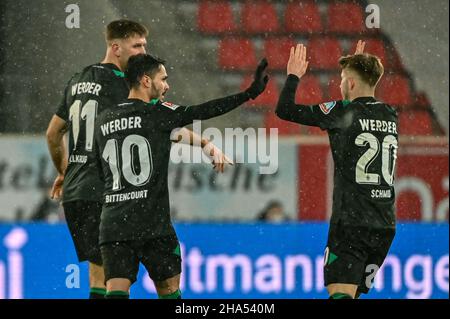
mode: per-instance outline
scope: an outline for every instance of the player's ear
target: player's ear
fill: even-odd
[[[356,84],[354,79],[352,78],[350,78],[348,79],[349,83],[349,87],[352,91],[354,89]]]
[[[113,53],[116,57],[120,57],[121,54],[120,45],[118,42],[114,41],[111,45],[111,49]]]
[[[152,79],[147,75],[145,73],[141,79],[141,84],[143,84],[145,88],[151,87]]]

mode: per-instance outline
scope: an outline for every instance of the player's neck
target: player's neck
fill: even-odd
[[[145,103],[149,103],[151,99],[147,92],[142,91],[138,89],[131,89],[128,98],[131,99],[138,99],[144,101]]]
[[[103,64],[113,64],[117,67],[118,67],[120,71],[124,71],[124,70],[120,64],[119,59],[115,56],[109,52],[107,52],[104,59],[100,62]]]
[[[352,92],[352,94],[350,94],[350,101],[352,101],[355,99],[362,97],[375,97],[375,94],[374,89],[373,89],[367,88],[369,89],[363,89],[356,91]]]

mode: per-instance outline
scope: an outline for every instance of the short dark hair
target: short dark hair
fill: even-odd
[[[138,87],[141,79],[145,74],[153,78],[156,73],[160,70],[161,66],[165,64],[165,61],[149,54],[140,54],[129,57],[128,64],[125,74],[126,78],[131,88]]]
[[[267,205],[266,209],[268,210],[279,207],[279,208],[283,208],[283,206],[281,202],[277,200],[271,200]]]
[[[339,59],[339,63],[342,69],[350,69],[356,72],[360,76],[363,81],[372,87],[375,87],[384,72],[384,68],[380,60],[377,56],[366,53],[362,54],[358,54],[345,56]]]
[[[105,36],[107,42],[116,39],[125,39],[132,36],[138,35],[145,38],[148,34],[148,29],[143,25],[137,22],[129,20],[123,19],[113,21],[107,25],[106,32],[106,38]]]

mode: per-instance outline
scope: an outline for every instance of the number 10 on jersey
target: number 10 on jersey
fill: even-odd
[[[113,176],[113,181],[112,190],[118,190],[122,189],[122,174],[127,182],[135,186],[142,186],[148,183],[152,174],[153,168],[151,149],[149,141],[142,136],[133,134],[134,135],[128,135],[124,140],[121,149],[117,139],[109,139],[106,144],[101,157],[109,164],[109,167]],[[139,161],[134,160],[137,154]]]

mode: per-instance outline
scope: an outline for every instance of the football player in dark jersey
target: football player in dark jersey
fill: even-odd
[[[319,127],[327,131],[334,163],[334,177],[333,206],[324,261],[324,274],[325,284],[331,299],[347,299],[359,297],[359,293],[367,293],[372,285],[376,272],[381,266],[389,250],[395,234],[395,208],[394,175],[398,148],[397,113],[392,107],[375,98],[375,89],[384,71],[383,65],[378,57],[363,52],[365,43],[359,42],[356,54],[339,58],[339,63],[342,69],[340,86],[343,100],[307,106],[295,104],[295,95],[297,87],[307,69],[306,48],[301,44],[291,48],[290,57],[287,67],[287,79],[278,102],[276,113],[281,119],[306,125]]]
[[[96,119],[105,108],[128,98],[129,89],[124,73],[130,56],[146,52],[146,37],[148,33],[146,27],[139,23],[127,20],[112,21],[107,27],[106,34],[107,51],[103,61],[86,67],[80,72],[75,74],[67,84],[63,98],[47,129],[47,140],[50,153],[58,174],[55,180],[52,191],[52,197],[57,198],[62,197],[65,216],[76,250],[79,261],[89,261],[89,270],[90,298],[103,298],[106,292],[100,250],[98,244],[102,194],[104,185],[100,179],[94,153],[95,149],[94,130]],[[220,150],[206,139],[202,139],[187,129],[181,129],[175,137],[178,141],[184,136],[183,142],[204,146],[204,150],[209,155],[213,156],[215,168],[219,171],[223,170],[223,164],[226,160]],[[68,155],[63,138],[67,131],[69,136]]]
[[[128,298],[129,287],[135,282],[140,262],[144,265],[155,285],[159,298],[172,299],[181,298],[179,287],[181,268],[181,256],[179,243],[171,221],[169,212],[168,171],[171,143],[171,130],[190,124],[195,120],[209,119],[229,112],[250,99],[254,99],[264,91],[269,76],[263,74],[268,62],[264,58],[258,66],[253,83],[243,92],[194,106],[184,106],[162,101],[169,88],[167,81],[168,76],[163,61],[148,55],[138,55],[130,58],[126,74],[131,88],[128,100],[104,111],[99,117],[95,135],[98,147],[99,163],[102,167],[105,179],[105,188],[100,230],[100,244],[104,265],[107,290],[107,298]]]

